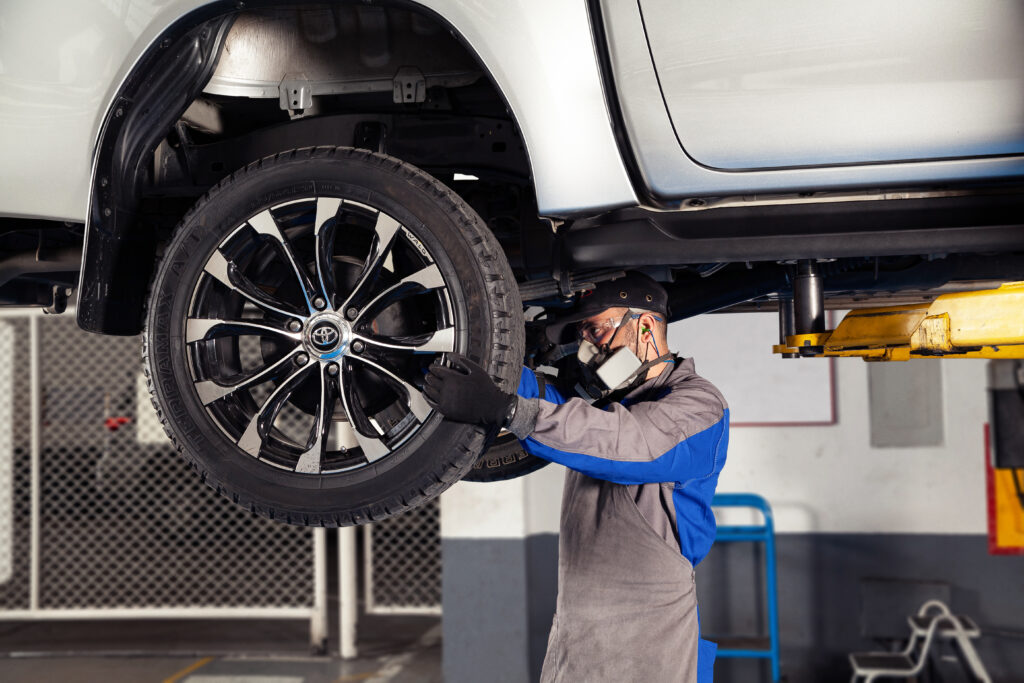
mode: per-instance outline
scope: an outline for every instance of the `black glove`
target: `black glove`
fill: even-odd
[[[424,396],[429,404],[450,420],[480,425],[504,427],[511,418],[518,395],[504,393],[495,383],[484,368],[460,354],[449,354],[452,367],[432,365],[424,381]]]

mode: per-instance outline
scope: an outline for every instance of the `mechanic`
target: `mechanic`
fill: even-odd
[[[549,335],[576,323],[582,379],[576,389],[582,396],[567,397],[524,367],[517,395],[504,394],[480,366],[461,356],[453,356],[452,367],[433,366],[426,379],[425,396],[444,416],[457,421],[504,427],[518,436],[528,452],[568,467],[563,493],[559,546],[559,591],[541,681],[590,682],[614,681],[711,681],[716,645],[700,639],[694,568],[708,552],[717,530],[710,504],[727,451],[729,411],[720,391],[695,373],[693,361],[667,353],[667,294],[659,284],[642,273],[630,273],[622,278],[601,284],[580,299],[574,311],[549,328]]]

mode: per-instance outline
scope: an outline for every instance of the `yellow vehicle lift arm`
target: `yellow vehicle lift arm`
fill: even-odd
[[[929,304],[882,307],[850,311],[833,331],[786,336],[786,344],[773,346],[773,352],[825,357],[859,356],[868,361],[904,361],[913,358],[959,358],[1024,359],[1024,282],[1005,283],[996,289],[942,295]]]

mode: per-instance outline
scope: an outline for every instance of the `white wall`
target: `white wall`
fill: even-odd
[[[444,493],[440,497],[441,533],[444,538],[477,539],[520,538],[533,534],[558,532],[560,504],[565,469],[559,465],[549,464],[533,474],[504,482],[478,483],[461,481]]]
[[[778,532],[971,533],[982,534],[986,532],[986,512],[983,426],[987,419],[985,360],[921,360],[941,363],[944,419],[944,444],[926,448],[870,448],[866,362],[851,358],[836,360],[837,424],[829,426],[799,427],[738,427],[732,430],[727,464],[720,479],[719,492],[755,492],[765,497],[774,507]],[[781,362],[828,362],[820,359]],[[766,388],[766,400],[770,400],[770,388]]]
[[[942,378],[944,438],[940,446],[913,448],[871,448],[868,394],[868,364],[857,358],[835,359],[836,424],[819,426],[733,427],[728,458],[719,486],[719,492],[754,492],[763,495],[773,506],[780,532],[986,533],[983,426],[987,418],[985,360],[917,360],[910,363],[939,363]],[[773,342],[774,313],[753,313],[705,316],[673,325],[673,341],[700,350],[696,360],[698,371],[717,384],[727,398],[738,395],[733,421],[748,421],[739,408],[754,399],[774,404],[793,392],[780,390],[778,369],[816,364],[825,369],[828,359],[764,359]],[[792,385],[823,402],[829,393],[822,390],[823,373],[816,382],[804,371],[791,373]],[[732,513],[719,519],[730,524],[742,520]],[[721,338],[729,341],[720,345],[707,342]],[[833,326],[842,318],[834,315]]]
[[[547,533],[558,533],[562,492],[565,478],[565,468],[555,464],[550,464],[525,478],[526,485],[525,492],[527,534]]]
[[[835,424],[819,426],[733,427],[728,459],[719,484],[719,492],[755,492],[765,497],[775,510],[777,531],[788,532],[926,533],[986,533],[983,426],[987,419],[985,360],[917,360],[910,363],[938,363],[941,370],[944,437],[941,446],[912,448],[871,448],[868,394],[868,364],[857,358],[835,359]],[[766,358],[777,333],[777,317],[772,313],[708,315],[674,324],[670,329],[674,350],[697,349],[696,369],[717,385],[734,405],[733,422],[751,422],[743,412],[752,399],[770,404],[788,400],[795,389],[820,401],[828,401],[824,371],[813,377],[802,367],[814,364],[823,371],[830,360]],[[745,521],[735,511],[718,515],[721,522],[734,523]],[[829,324],[833,327],[843,316],[839,312]],[[785,415],[787,411],[776,405],[774,412]],[[779,374],[789,366],[800,371]],[[789,379],[791,387],[779,387]]]
[[[440,523],[442,536],[446,538],[475,539],[522,538],[525,534],[524,477],[508,481],[483,483],[459,481],[440,496]]]

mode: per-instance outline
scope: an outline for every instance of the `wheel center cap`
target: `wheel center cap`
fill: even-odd
[[[311,321],[306,328],[305,340],[307,348],[315,355],[321,358],[331,358],[344,353],[347,348],[352,335],[351,328],[347,321],[341,320],[332,315],[318,317]]]

